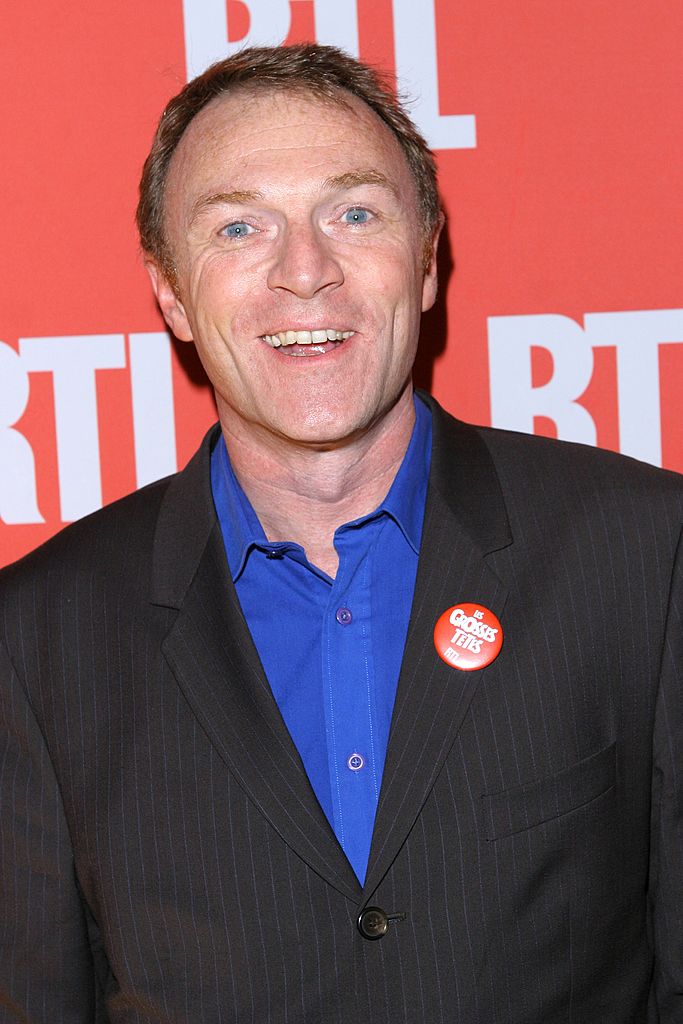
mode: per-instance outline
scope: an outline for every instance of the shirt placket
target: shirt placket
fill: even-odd
[[[366,523],[361,530],[339,530],[336,545],[340,560],[338,573],[330,593],[323,634],[322,668],[327,736],[328,758],[335,834],[361,881],[365,874],[378,796],[379,782],[374,737],[376,726],[371,611],[372,558],[373,542],[379,523]]]

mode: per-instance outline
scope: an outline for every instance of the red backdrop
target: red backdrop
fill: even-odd
[[[395,71],[416,97],[415,116],[437,151],[450,232],[441,260],[445,286],[439,306],[426,320],[417,375],[451,411],[465,419],[585,440],[683,471],[683,375],[682,86],[683,6],[667,0],[526,0],[513,4],[475,0],[265,0],[122,0],[74,0],[69,4],[43,1],[5,6],[0,46],[3,69],[0,180],[4,219],[0,262],[0,564],[10,562],[80,515],[184,464],[214,416],[211,396],[189,351],[168,341],[138,254],[133,218],[139,173],[159,112],[192,72],[241,41],[338,41],[369,61]],[[214,30],[223,18],[223,39]]]

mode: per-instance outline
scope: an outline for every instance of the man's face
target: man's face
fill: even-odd
[[[172,158],[165,197],[166,235],[177,266],[176,295],[156,267],[150,268],[160,304],[172,331],[182,340],[193,340],[215,390],[222,422],[227,429],[330,449],[363,434],[408,396],[421,312],[432,305],[436,292],[434,259],[424,271],[424,232],[413,178],[398,142],[372,111],[350,96],[348,108],[299,94],[257,93],[218,98],[202,110],[191,123]]]

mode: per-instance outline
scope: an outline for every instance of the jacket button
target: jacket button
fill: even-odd
[[[383,909],[376,907],[367,907],[360,914],[357,920],[357,927],[363,937],[369,940],[377,940],[383,937],[387,931],[388,927],[388,917]]]

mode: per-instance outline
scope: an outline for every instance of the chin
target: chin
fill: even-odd
[[[332,438],[352,432],[364,421],[363,411],[353,407],[350,395],[344,395],[345,401],[340,401],[338,393],[332,402],[320,401],[316,403],[310,401],[299,402],[287,409],[281,409],[281,415],[277,418],[288,436],[297,436],[303,439],[311,440],[318,436],[322,438]]]
[[[284,426],[280,433],[294,443],[313,447],[332,448],[340,446],[347,440],[356,435],[362,428],[359,424],[342,421],[339,416],[321,417],[312,422],[304,423],[300,420],[295,424]]]

